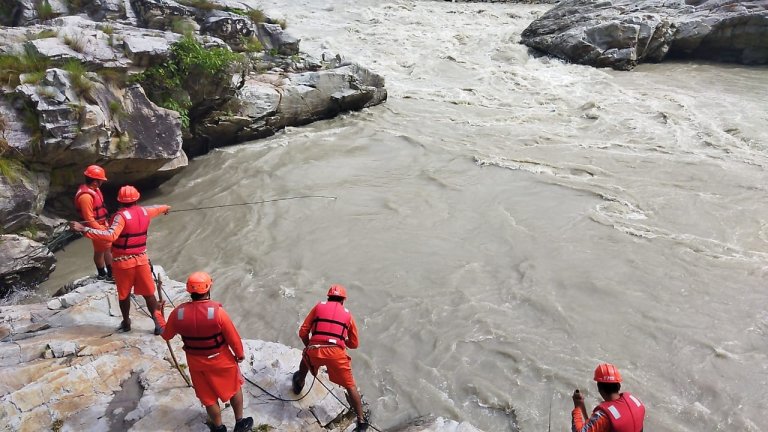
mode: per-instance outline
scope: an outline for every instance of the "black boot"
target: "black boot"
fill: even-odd
[[[99,268],[97,265],[97,274],[96,279],[99,280],[106,280],[108,276],[108,273],[106,268]]]
[[[227,432],[227,428],[226,425],[223,424],[217,427],[209,423],[208,425],[211,432]]]
[[[292,389],[295,394],[300,394],[303,389],[304,385],[304,380],[300,378],[300,372],[298,371],[293,373],[292,380]]]
[[[368,430],[369,424],[366,419],[363,421],[358,421],[357,424],[356,428],[353,430],[356,432],[364,432]]]
[[[250,432],[252,429],[254,423],[252,417],[246,417],[237,421],[234,428],[234,432]]]

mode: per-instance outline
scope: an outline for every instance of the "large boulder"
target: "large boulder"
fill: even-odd
[[[194,19],[195,13],[194,9],[180,4],[172,0],[129,0],[138,19],[139,24],[145,27],[153,29],[173,29],[181,23],[187,23]]]
[[[19,161],[14,159],[2,158],[0,162],[9,174],[0,176],[0,232],[7,233],[16,233],[26,229],[31,229],[29,237],[36,233],[37,228],[31,228],[38,220],[38,216],[42,211],[48,191],[50,179],[48,173],[37,171],[31,171]]]
[[[44,280],[55,269],[55,258],[48,250],[46,246],[28,238],[13,234],[0,235],[0,297],[4,297],[14,290],[20,289],[34,285]]]
[[[208,34],[223,40],[233,48],[241,48],[244,42],[257,35],[257,31],[252,21],[248,18],[237,14],[214,10],[209,13],[204,20],[200,28],[201,33]]]
[[[261,23],[257,25],[259,37],[266,49],[281,55],[295,55],[299,53],[299,47],[300,39],[297,38],[284,31],[279,24]]]
[[[384,78],[357,64],[347,64],[333,69],[293,74],[271,74],[251,75],[232,101],[224,106],[228,110],[215,111],[197,127],[196,132],[202,137],[207,137],[211,148],[268,136],[285,127],[302,125],[313,121],[332,117],[342,112],[358,110],[379,104],[386,100],[387,94],[384,84]]]
[[[631,69],[641,62],[658,62],[670,56],[752,64],[768,64],[768,3],[762,0],[609,0],[598,2],[590,0],[564,0],[530,25],[522,34],[521,42],[528,46],[575,63],[626,70]]]

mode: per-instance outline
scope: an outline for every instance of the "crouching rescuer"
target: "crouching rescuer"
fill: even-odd
[[[292,385],[294,393],[298,394],[302,391],[308,370],[315,376],[320,366],[326,366],[328,371],[329,379],[346,390],[346,398],[354,410],[357,417],[357,424],[356,431],[365,431],[368,427],[368,422],[363,413],[361,397],[358,391],[351,369],[351,359],[346,352],[347,347],[353,349],[357,348],[359,344],[357,327],[351,313],[343,305],[347,296],[346,289],[340,285],[332,285],[327,294],[327,301],[320,302],[309,312],[299,330],[299,336],[305,346],[299,370],[293,374]]]
[[[210,430],[214,432],[226,432],[227,428],[222,422],[221,411],[218,400],[230,402],[236,417],[235,432],[251,431],[253,424],[252,417],[243,418],[243,404],[242,385],[244,381],[238,364],[245,359],[243,346],[239,333],[220,303],[211,301],[210,296],[212,280],[209,274],[204,272],[195,272],[190,275],[185,286],[191,297],[191,301],[180,305],[171,312],[166,323],[162,306],[155,313],[155,318],[162,328],[160,335],[167,341],[179,334],[182,338],[194,390],[196,395],[204,406],[208,414]]]

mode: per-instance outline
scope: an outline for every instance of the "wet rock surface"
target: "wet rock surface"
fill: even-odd
[[[666,58],[691,58],[756,65],[768,63],[768,3],[758,0],[672,0],[611,0],[598,2],[585,0],[565,0],[535,21],[523,32],[521,42],[528,46],[574,63],[628,70],[643,62],[659,62]]]

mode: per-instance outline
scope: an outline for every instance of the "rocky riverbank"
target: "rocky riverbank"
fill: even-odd
[[[689,58],[738,63],[750,65],[763,65],[768,63],[768,3],[761,0],[610,0],[604,1],[582,0],[564,0],[531,24],[522,34],[521,42],[528,46],[571,62],[600,67],[628,70],[643,62],[659,62],[667,58]]]
[[[286,18],[266,16],[254,1],[208,0],[0,0],[0,231],[0,297],[12,287],[31,285],[45,278],[53,268],[54,261],[44,244],[59,238],[62,217],[74,217],[71,199],[85,166],[96,162],[108,171],[107,197],[118,187],[129,182],[144,189],[154,187],[187,165],[188,159],[211,149],[271,135],[288,126],[300,125],[382,103],[387,96],[383,78],[359,65],[346,61],[341,53],[302,53],[299,39],[285,31]]]
[[[120,318],[114,285],[86,278],[79,282],[70,291],[43,304],[0,307],[0,430],[31,431],[49,430],[64,431],[97,431],[120,430],[143,431],[207,431],[204,409],[174,366],[166,344],[152,333],[153,323],[134,302],[132,306],[133,331],[126,333],[116,333]],[[353,427],[353,417],[337,399],[344,400],[342,389],[330,383],[325,372],[318,377],[331,388],[333,394],[317,383],[310,388],[307,381],[308,396],[298,402],[278,402],[249,382],[244,384],[245,412],[255,419],[255,431],[350,431]],[[298,349],[266,341],[245,340],[246,360],[240,365],[244,376],[275,395],[288,399],[296,399],[291,390],[291,374],[297,368],[301,353]],[[418,419],[395,430],[413,432],[479,432],[470,425],[440,418]],[[188,300],[184,285],[167,278],[160,267],[156,267],[160,272],[166,294],[176,305]],[[186,362],[179,338],[175,338],[171,345],[183,369]],[[231,409],[225,409],[223,421],[231,427],[234,423]]]

